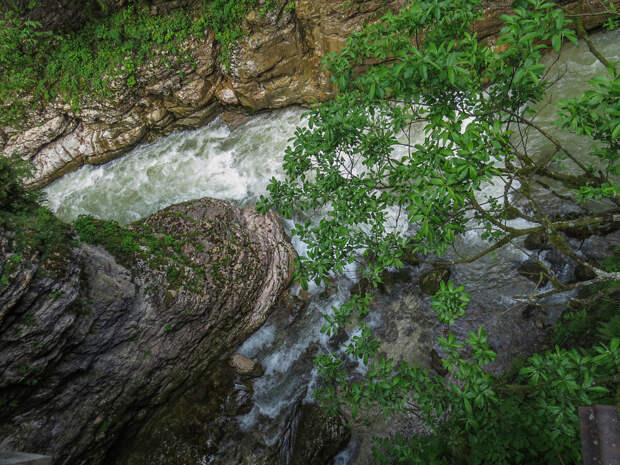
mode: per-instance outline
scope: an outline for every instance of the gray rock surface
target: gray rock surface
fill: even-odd
[[[275,214],[261,215],[252,209],[242,209],[223,201],[203,199],[170,207],[132,227],[148,226],[158,233],[183,241],[183,253],[193,265],[184,270],[181,283],[174,281],[146,254],[139,254],[127,268],[101,247],[76,243],[64,253],[42,261],[39,257],[27,257],[9,275],[8,283],[0,289],[0,449],[35,451],[53,456],[55,464],[100,464],[123,433],[139,426],[164,404],[173,400],[191,387],[222,357],[230,356],[241,343],[262,325],[291,280],[294,252]],[[4,231],[0,236],[0,263],[4,267],[13,250]]]

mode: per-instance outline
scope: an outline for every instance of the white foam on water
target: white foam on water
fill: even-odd
[[[237,352],[249,358],[255,358],[260,351],[263,351],[268,348],[274,343],[276,336],[276,329],[274,325],[270,324],[265,324],[248,339],[244,342]]]
[[[219,119],[204,128],[172,134],[155,142],[138,146],[123,157],[100,166],[87,165],[50,184],[45,190],[50,208],[65,220],[71,220],[84,213],[105,219],[113,219],[123,223],[135,221],[172,204],[203,197],[211,197],[253,204],[265,190],[270,177],[280,176],[284,150],[300,121],[302,109],[288,109],[281,111],[260,115],[231,132]]]

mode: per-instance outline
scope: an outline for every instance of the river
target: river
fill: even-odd
[[[303,109],[293,108],[259,115],[231,131],[219,118],[201,129],[175,133],[148,144],[140,145],[123,157],[101,166],[85,166],[59,179],[45,189],[50,207],[63,219],[71,220],[83,213],[128,224],[174,203],[204,197],[213,197],[251,206],[263,192],[270,178],[281,176],[280,167],[285,147],[299,124]],[[239,348],[239,352],[262,363],[266,373],[254,383],[254,406],[250,414],[237,418],[243,430],[260,430],[267,445],[277,441],[288,411],[301,398],[310,402],[315,373],[309,360],[320,350],[329,350],[329,339],[320,333],[323,315],[347,299],[356,280],[356,268],[352,267],[328,289],[318,286],[310,287],[311,301],[308,309],[291,328],[276,318],[270,318],[264,326]],[[515,306],[510,296],[530,290],[532,284],[515,274],[515,266],[527,257],[518,249],[505,247],[496,254],[471,264],[452,267],[452,280],[467,287],[473,296],[467,321],[455,329],[462,334],[484,322],[496,350],[504,348],[508,358],[527,351],[542,333],[538,321],[524,322],[523,318],[510,310]],[[406,267],[406,279],[396,280],[379,295],[375,306],[377,312],[371,323],[387,340],[383,350],[387,353],[402,351],[402,357],[410,361],[424,363],[433,344],[431,335],[441,330],[428,307],[428,299],[414,287],[424,268]],[[547,92],[548,103],[582,92],[589,79],[603,72],[603,68],[582,44],[578,47],[565,46],[552,71],[559,79]],[[593,39],[610,61],[620,62],[620,31],[595,34]],[[363,463],[369,445],[360,448],[364,432],[354,437],[351,447],[336,458],[336,465],[349,464],[351,454],[361,455],[355,463]],[[473,232],[460,239],[459,245],[462,255],[481,249],[485,243]],[[537,117],[538,122],[551,131],[557,131],[552,122],[555,110],[552,105],[543,105]],[[529,150],[544,154],[553,148],[541,137],[532,136],[528,143]],[[588,153],[588,141],[571,135],[567,141],[576,153]],[[304,244],[293,238],[294,245],[300,254],[304,253]],[[499,185],[485,187],[489,193],[503,188]]]

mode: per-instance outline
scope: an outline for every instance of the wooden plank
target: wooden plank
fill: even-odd
[[[618,412],[615,406],[603,405],[596,405],[594,408],[594,414],[597,420],[597,424],[598,428],[600,445],[599,446],[601,461],[604,465],[620,465],[620,427],[618,421]]]
[[[618,419],[618,412],[615,406],[596,405],[592,407],[579,407],[580,434],[581,438],[583,465],[620,465],[620,425]]]
[[[598,434],[593,407],[579,407],[578,411],[579,415],[582,458],[584,465],[602,465],[600,460],[599,451],[597,446],[598,438]]]

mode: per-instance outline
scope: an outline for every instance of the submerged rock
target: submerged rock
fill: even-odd
[[[204,199],[169,207],[132,227],[148,227],[170,241],[171,247],[156,256],[137,254],[133,261],[115,257],[100,247],[76,242],[52,260],[32,256],[16,262],[0,291],[0,449],[35,451],[53,456],[55,464],[92,464],[111,463],[105,458],[121,436],[130,435],[163,405],[179,397],[185,390],[197,386],[200,379],[214,367],[214,363],[234,350],[265,322],[280,296],[290,285],[294,252],[275,214],[260,215],[253,209],[241,209],[225,201]],[[186,262],[180,272],[159,262],[176,252],[172,247],[180,247]],[[6,230],[0,234],[0,260],[4,270],[13,252]],[[238,407],[225,407],[233,415],[247,410],[247,395],[240,395]]]
[[[437,267],[439,268],[434,268],[427,272],[423,274],[420,278],[419,284],[421,289],[425,294],[429,295],[433,295],[437,293],[441,286],[441,282],[445,282],[449,279],[451,274],[449,269],[444,267]]]
[[[547,283],[549,279],[547,275],[547,271],[537,262],[532,260],[527,260],[520,264],[517,270],[520,275],[528,279],[533,282],[538,283],[542,287]]]
[[[528,250],[542,250],[549,249],[548,239],[546,234],[541,231],[529,233],[525,238],[524,243],[524,247]]]

